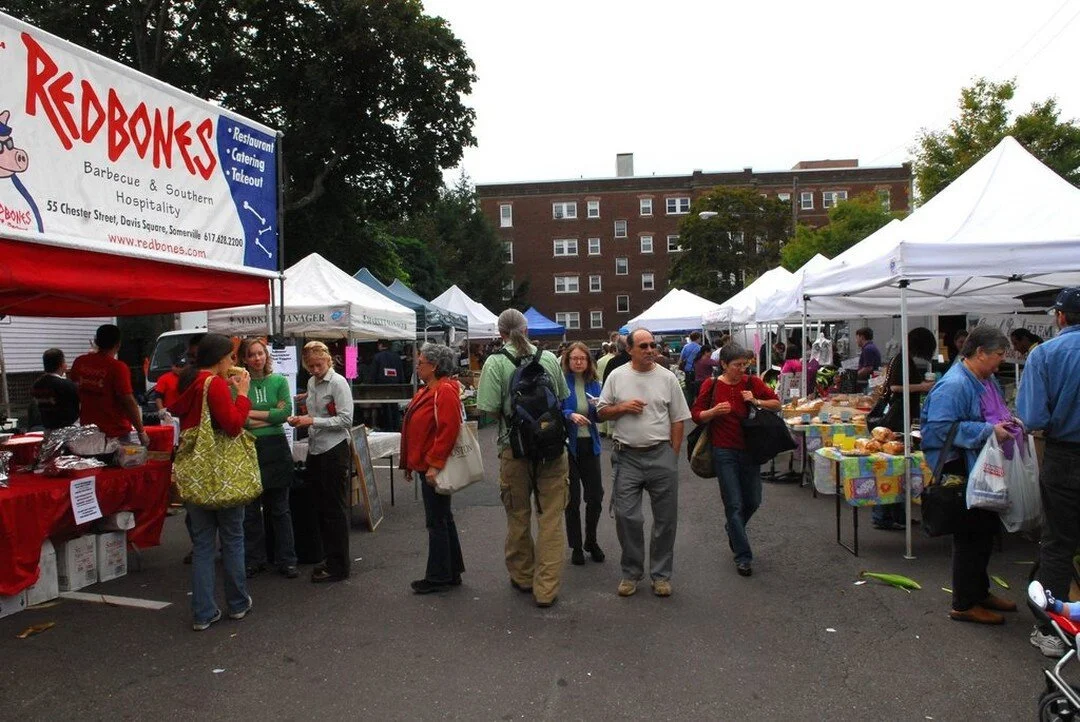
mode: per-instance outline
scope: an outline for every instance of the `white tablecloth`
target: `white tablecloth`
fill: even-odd
[[[400,448],[401,434],[396,432],[368,432],[367,439],[371,459],[388,457],[399,452]],[[301,462],[306,461],[308,450],[308,441],[304,439],[293,443],[292,450],[294,462]]]

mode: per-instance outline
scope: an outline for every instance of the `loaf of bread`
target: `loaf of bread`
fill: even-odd
[[[878,453],[882,451],[883,447],[882,443],[876,440],[870,440],[866,446],[867,450],[871,453]]]
[[[872,440],[865,438],[859,438],[855,440],[854,451],[859,454],[867,454],[871,453],[868,447]]]
[[[886,453],[892,455],[902,455],[904,452],[904,446],[903,442],[897,441],[888,441],[882,445],[882,450]]]
[[[894,436],[893,431],[886,427],[878,426],[871,430],[871,436],[876,440],[882,443],[893,440]]]
[[[229,376],[241,376],[246,373],[246,369],[236,366],[232,366],[228,369],[227,374]]]

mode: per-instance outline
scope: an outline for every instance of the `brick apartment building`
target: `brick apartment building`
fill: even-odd
[[[817,227],[827,223],[827,212],[839,201],[874,192],[891,210],[910,210],[912,182],[911,166],[859,167],[857,160],[802,161],[788,171],[701,172],[674,176],[634,176],[632,153],[617,156],[617,176],[612,178],[488,184],[476,186],[483,213],[493,222],[503,240],[515,287],[527,279],[530,283],[526,299],[542,313],[567,327],[567,339],[598,342],[665,295],[671,255],[679,253],[678,224],[697,198],[717,186],[753,187],[765,195],[792,203],[794,220]]]

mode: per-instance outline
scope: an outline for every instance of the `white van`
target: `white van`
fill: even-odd
[[[201,329],[188,329],[165,332],[158,337],[151,355],[146,377],[146,391],[149,393],[163,374],[172,369],[174,364],[180,359],[186,357],[189,345],[193,336],[206,334],[206,328]]]

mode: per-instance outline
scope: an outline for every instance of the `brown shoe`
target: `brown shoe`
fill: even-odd
[[[1013,612],[1017,611],[1017,605],[1015,602],[998,597],[990,593],[979,605],[985,609],[1003,612]]]
[[[1005,620],[1003,616],[978,605],[974,605],[970,609],[962,611],[951,610],[949,614],[950,618],[956,621],[961,621],[982,624],[1004,624]]]
[[[618,586],[617,592],[619,597],[629,597],[636,593],[637,589],[637,582],[629,579],[622,579]]]
[[[672,586],[669,580],[663,579],[652,580],[652,589],[655,596],[662,597],[669,597],[672,593]]]

